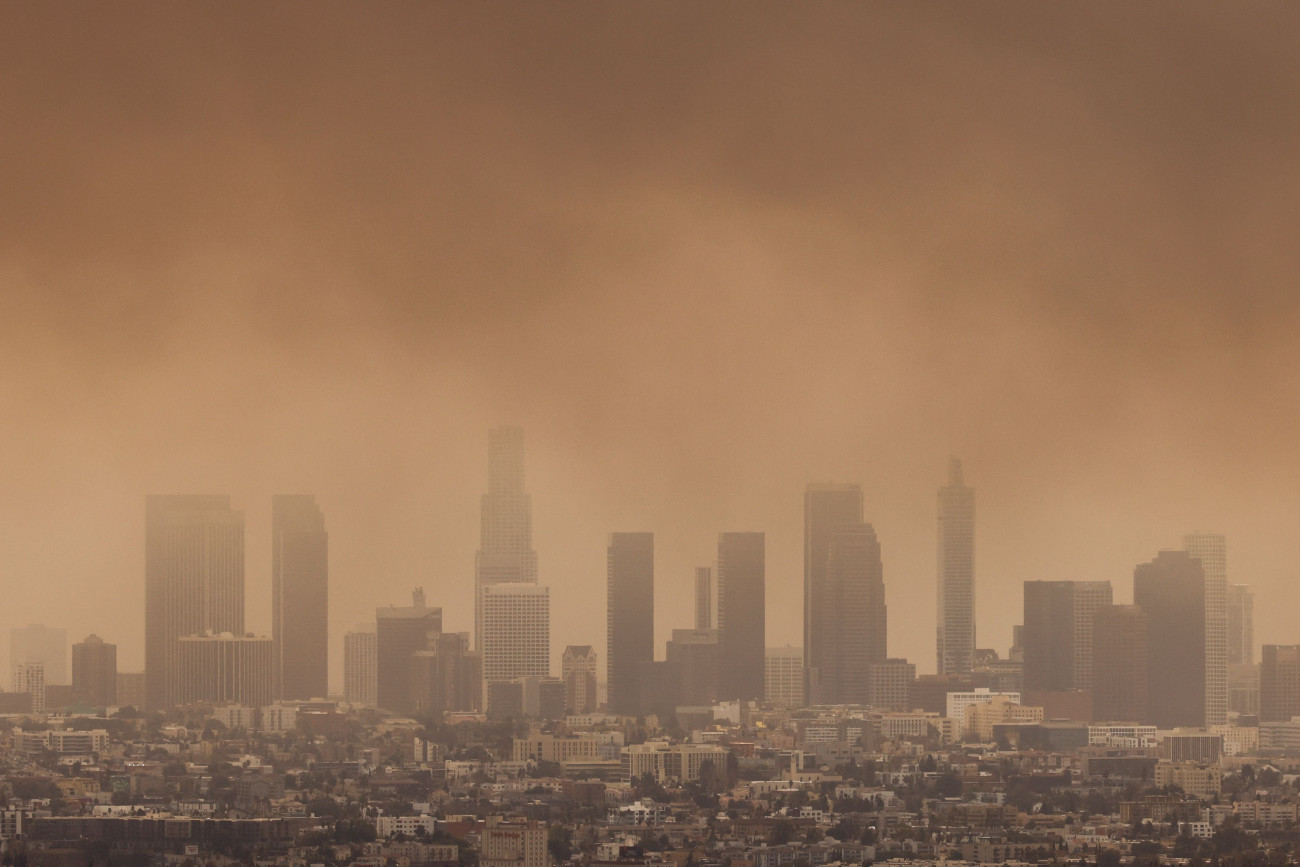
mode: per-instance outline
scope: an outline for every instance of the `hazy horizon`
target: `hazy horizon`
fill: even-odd
[[[1253,15],[1209,3],[1048,5],[486,4],[7,5],[0,10],[0,118],[13,133],[0,142],[0,318],[0,577],[8,591],[0,629],[39,622],[118,643],[122,671],[143,667],[144,499],[150,493],[225,493],[246,513],[248,628],[269,632],[271,495],[315,493],[330,533],[331,687],[340,687],[342,633],[423,584],[451,631],[473,628],[473,566],[491,426],[524,426],[540,581],[552,588],[553,665],[564,644],[593,644],[604,660],[605,540],[612,530],[656,533],[656,654],[673,628],[692,626],[693,567],[713,562],[719,531],[767,533],[768,645],[801,644],[803,487],[810,481],[857,481],[882,544],[891,653],[934,671],[935,499],[954,454],[976,492],[977,645],[1006,652],[1026,579],[1111,580],[1118,603],[1131,601],[1133,568],[1196,529],[1228,536],[1228,581],[1256,587],[1256,643],[1300,642],[1285,613],[1300,600],[1293,529],[1300,521],[1300,361],[1297,226],[1300,10],[1252,3]]]

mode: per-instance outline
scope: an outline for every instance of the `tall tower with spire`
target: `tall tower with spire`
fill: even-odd
[[[487,586],[505,583],[537,584],[537,556],[532,547],[531,497],[525,490],[524,457],[524,435],[521,427],[494,428],[489,433],[488,490],[481,498],[481,541],[475,564],[475,640],[477,649],[483,649],[484,631],[483,606],[484,590]]]
[[[937,670],[939,674],[964,674],[971,672],[976,640],[975,618],[974,545],[975,502],[973,488],[964,485],[961,460],[953,456],[949,463],[948,484],[938,491],[937,641]]]

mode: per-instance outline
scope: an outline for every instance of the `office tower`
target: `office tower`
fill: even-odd
[[[1228,665],[1229,711],[1246,716],[1258,716],[1260,712],[1260,665],[1253,663]]]
[[[803,648],[786,646],[765,649],[765,700],[778,707],[795,708],[803,706],[805,699],[804,678],[805,672]]]
[[[272,639],[267,636],[220,634],[183,635],[179,639],[174,671],[176,687],[174,704],[183,705],[198,702],[217,704],[233,703],[259,708],[272,702]]]
[[[718,593],[718,627],[721,652],[719,699],[761,699],[764,693],[765,639],[765,534],[761,532],[724,532],[719,535],[717,575]]]
[[[484,643],[481,649],[484,680],[488,682],[507,680],[530,676],[550,676],[549,588],[533,584],[506,583],[485,586],[483,596]]]
[[[1201,561],[1182,551],[1161,551],[1153,562],[1137,566],[1134,575],[1134,602],[1148,618],[1149,706],[1149,721],[1161,728],[1204,725],[1206,716],[1206,580]]]
[[[708,706],[717,700],[719,691],[720,663],[720,648],[718,631],[714,629],[675,629],[666,647],[666,660],[676,665],[681,679],[679,700],[682,705],[693,706]]]
[[[826,629],[823,619],[826,614],[826,588],[831,541],[836,529],[842,526],[860,524],[862,520],[862,493],[859,485],[814,483],[808,485],[805,491],[804,516],[804,607],[803,652],[805,667],[805,698],[798,703],[817,704],[824,700],[820,686],[822,665],[826,644]]]
[[[299,700],[325,697],[328,691],[328,540],[322,511],[312,495],[277,495],[272,498],[272,620],[274,693],[277,698]]]
[[[187,635],[228,632],[239,636],[244,633],[244,514],[231,509],[228,496],[152,495],[146,501],[145,622],[146,704],[149,710],[165,709],[177,703],[178,687],[176,668],[180,637]]]
[[[16,663],[13,667],[13,692],[18,693],[30,694],[31,698],[31,709],[33,713],[40,714],[45,713],[46,681],[44,663],[38,660],[30,660]]]
[[[524,687],[522,677],[510,680],[492,681],[485,682],[486,713],[489,718],[500,720],[508,718],[518,719],[524,716]]]
[[[712,567],[696,567],[695,576],[695,629],[713,629],[712,602],[713,587],[712,572]]]
[[[589,645],[571,645],[565,648],[562,659],[562,677],[566,686],[566,708],[571,714],[590,714],[598,708],[597,656],[593,647]]]
[[[430,636],[428,649],[412,654],[411,683],[412,709],[419,714],[438,715],[444,712],[476,711],[481,709],[482,671],[480,652],[470,650],[470,637],[468,633],[437,633]]]
[[[12,667],[24,662],[41,662],[44,667],[45,682],[49,684],[69,684],[67,661],[68,648],[66,630],[62,628],[53,628],[38,624],[30,624],[24,627],[12,628],[10,634],[10,660]]]
[[[1259,722],[1287,722],[1300,714],[1300,645],[1279,645],[1265,644],[1262,648],[1262,655],[1259,670]]]
[[[518,679],[523,688],[523,711],[525,716],[549,720],[559,720],[565,716],[565,687],[562,678],[531,676]]]
[[[964,485],[961,462],[953,457],[949,464],[948,485],[938,491],[937,655],[938,674],[968,674],[972,669],[976,640],[975,615],[974,536],[975,511],[974,490]]]
[[[1035,692],[1079,690],[1089,690],[1092,686],[1094,620],[1097,609],[1112,603],[1112,589],[1109,581],[1025,581],[1024,586],[1024,620],[1022,634],[1024,660],[1024,689]]]
[[[117,705],[117,646],[106,642],[92,633],[83,642],[72,645],[72,687],[76,700],[97,708],[104,708]]]
[[[819,687],[821,704],[869,704],[869,666],[887,659],[887,615],[880,544],[870,523],[839,524],[831,534],[823,594],[825,610],[819,620],[823,638],[821,663],[819,667]]]
[[[346,701],[367,706],[375,706],[377,702],[377,686],[378,664],[377,635],[375,631],[358,630],[346,633],[344,637],[344,697]]]
[[[636,681],[638,665],[654,660],[654,535],[647,532],[619,532],[610,535],[607,550],[607,677],[609,710],[613,713],[634,715],[642,712],[636,705],[637,688]]]
[[[146,698],[146,676],[144,672],[118,672],[116,682],[117,707],[132,707],[138,710],[145,706]]]
[[[1227,670],[1229,652],[1228,643],[1228,590],[1226,564],[1226,540],[1222,534],[1197,533],[1185,534],[1183,549],[1192,557],[1200,560],[1204,573],[1205,625],[1204,629],[1205,651],[1204,725],[1222,725],[1227,723],[1228,695]]]
[[[904,712],[912,709],[911,702],[912,686],[916,679],[916,666],[905,659],[894,658],[871,663],[868,668],[868,704],[877,709]]]
[[[1093,716],[1097,721],[1144,723],[1150,718],[1148,699],[1149,683],[1148,617],[1137,605],[1107,605],[1097,608],[1093,618],[1092,666]]]
[[[401,713],[410,712],[411,706],[409,691],[411,658],[415,652],[427,649],[430,634],[440,634],[442,630],[442,608],[426,605],[423,587],[413,590],[411,606],[384,606],[376,609],[376,705],[382,708]]]
[[[679,663],[664,661],[642,661],[636,668],[635,687],[637,691],[635,702],[640,716],[657,716],[661,725],[671,726],[675,720],[677,707],[685,705],[682,699],[682,672]]]
[[[1249,586],[1244,584],[1234,584],[1229,587],[1226,606],[1227,618],[1227,665],[1254,664],[1253,649],[1253,608],[1254,596]]]
[[[537,558],[532,546],[531,497],[525,490],[523,429],[519,427],[501,427],[489,431],[489,474],[488,491],[481,498],[481,539],[475,565],[475,647],[484,650],[483,593],[485,587],[499,583],[537,584]]]

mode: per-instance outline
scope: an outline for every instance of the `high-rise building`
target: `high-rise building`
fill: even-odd
[[[976,642],[974,546],[975,538],[975,489],[964,485],[961,461],[953,457],[949,464],[948,486],[940,489],[938,495],[937,656],[939,675],[971,673]]]
[[[699,707],[712,705],[717,699],[719,690],[720,643],[718,631],[714,629],[674,629],[666,648],[666,661],[677,666],[681,681],[679,700],[682,705]]]
[[[45,682],[49,684],[69,684],[67,660],[68,650],[66,629],[47,627],[40,624],[30,624],[24,627],[12,628],[10,634],[10,661],[12,666],[27,662],[42,662],[44,669]]]
[[[325,697],[328,691],[328,539],[321,509],[312,495],[276,495],[272,501],[272,620],[274,693],[277,698],[300,700]]]
[[[346,701],[367,706],[375,706],[377,702],[377,684],[378,664],[377,633],[372,630],[358,630],[344,634],[344,697]]]
[[[511,426],[489,431],[488,490],[481,499],[481,539],[475,565],[475,647],[484,649],[483,593],[485,587],[500,583],[536,584],[538,579],[536,554],[532,546],[532,499],[525,488],[524,436],[522,428]]]
[[[705,566],[696,568],[695,575],[695,629],[713,629],[713,606],[712,599],[713,591],[712,568]]]
[[[1106,605],[1097,609],[1093,616],[1092,668],[1093,716],[1097,721],[1143,723],[1150,718],[1148,698],[1149,680],[1148,617],[1137,605]]]
[[[608,703],[611,713],[636,714],[643,712],[637,705],[637,697],[640,693],[636,682],[638,667],[654,659],[654,535],[648,532],[618,532],[610,535],[607,551],[607,666]]]
[[[174,704],[183,705],[198,702],[217,704],[231,703],[260,708],[272,702],[272,638],[265,636],[223,634],[182,635],[178,641],[175,673],[176,690]]]
[[[1227,665],[1254,664],[1253,648],[1254,643],[1253,622],[1253,609],[1254,595],[1249,586],[1244,584],[1235,584],[1228,587],[1227,606]]]
[[[38,660],[30,660],[17,663],[13,667],[13,692],[31,695],[31,709],[33,713],[40,714],[45,713],[46,703],[46,681],[44,663]]]
[[[717,570],[718,600],[718,627],[721,650],[719,700],[755,700],[763,698],[765,686],[765,534],[761,532],[724,532],[719,535]]]
[[[562,658],[562,675],[566,688],[566,708],[570,713],[579,714],[593,713],[598,708],[597,655],[593,647],[589,645],[571,645],[565,648]]]
[[[1206,581],[1202,561],[1182,551],[1161,551],[1153,561],[1136,567],[1134,575],[1134,602],[1148,618],[1149,721],[1161,728],[1206,725]]]
[[[765,649],[765,700],[778,707],[797,708],[803,705],[805,701],[804,677],[805,673],[803,648],[786,646],[784,647],[770,647]]]
[[[1109,581],[1025,581],[1024,586],[1024,617],[1022,634],[1024,661],[1024,689],[1033,692],[1047,692],[1091,689],[1095,614],[1099,607],[1112,604],[1112,589]]]
[[[1197,532],[1183,536],[1183,550],[1201,562],[1205,578],[1204,598],[1205,602],[1205,689],[1205,725],[1223,725],[1227,723],[1228,695],[1227,667],[1229,660],[1228,590],[1226,562],[1226,541],[1223,535]]]
[[[550,676],[549,588],[535,584],[503,583],[484,586],[483,601],[484,642],[481,648],[484,680],[488,682],[517,679],[523,677]]]
[[[867,523],[840,524],[831,534],[823,595],[826,610],[818,620],[823,634],[822,656],[819,672],[820,702],[828,704],[868,704],[870,700],[870,667],[887,659],[887,614],[880,545],[873,527]]]
[[[244,634],[244,512],[231,510],[229,496],[181,495],[152,495],[146,503],[145,620],[146,703],[149,709],[163,709],[178,703],[181,690],[176,669],[181,637],[206,633]]]
[[[439,633],[430,635],[428,649],[413,653],[411,667],[411,684],[412,708],[416,713],[436,715],[446,712],[473,711],[482,710],[482,674],[481,653],[470,649],[470,637],[468,633]]]
[[[912,710],[911,690],[916,678],[916,666],[905,659],[894,658],[874,662],[868,667],[869,689],[867,703],[876,709],[903,712]]]
[[[1262,655],[1259,670],[1259,722],[1287,722],[1300,714],[1300,645],[1279,645],[1265,644],[1262,648]]]
[[[440,634],[442,630],[442,608],[427,606],[423,587],[413,590],[411,606],[384,606],[376,609],[376,703],[381,708],[402,713],[411,712],[410,675],[411,660],[414,653],[427,649],[431,634]]]
[[[831,542],[836,529],[842,526],[860,524],[863,516],[861,487],[856,484],[812,483],[805,489],[804,518],[804,635],[803,655],[806,669],[804,679],[806,694],[799,704],[825,701],[819,684],[827,640],[827,631],[823,619],[827,614],[826,591]]]
[[[72,688],[76,700],[97,708],[106,708],[117,704],[117,648],[115,644],[105,642],[99,636],[92,634],[72,647]]]
[[[142,672],[118,672],[116,682],[117,703],[118,707],[132,707],[138,710],[145,706],[146,698],[146,675]]]

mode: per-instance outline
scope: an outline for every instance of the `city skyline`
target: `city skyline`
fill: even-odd
[[[801,493],[812,480],[857,482],[883,549],[895,652],[929,671],[934,658],[914,636],[934,621],[934,496],[946,457],[959,454],[979,498],[978,644],[1006,647],[1024,580],[1111,580],[1124,603],[1130,569],[1196,527],[1226,534],[1233,546],[1231,579],[1256,588],[1255,643],[1285,643],[1300,559],[1287,540],[1300,519],[1295,372],[1299,367],[1294,142],[1300,87],[1291,79],[1293,10],[1246,16],[1229,7],[1042,6],[1013,13],[849,5],[798,16],[754,9],[741,30],[720,6],[535,8],[315,9],[303,28],[264,9],[171,7],[143,20],[107,7],[62,16],[41,4],[12,4],[0,13],[13,42],[0,60],[16,83],[1,242],[0,360],[13,421],[0,431],[0,577],[13,592],[0,628],[41,621],[117,643],[124,670],[142,668],[143,497],[156,492],[227,492],[247,516],[247,628],[269,635],[270,495],[311,491],[329,517],[331,673],[339,689],[340,637],[359,615],[424,584],[457,631],[472,631],[472,572],[484,480],[482,432],[507,422],[529,430],[535,547],[552,595],[554,641],[600,644],[604,535],[627,527],[658,537],[655,650],[666,641],[720,530],[751,527],[768,533],[769,644],[801,644]]]

